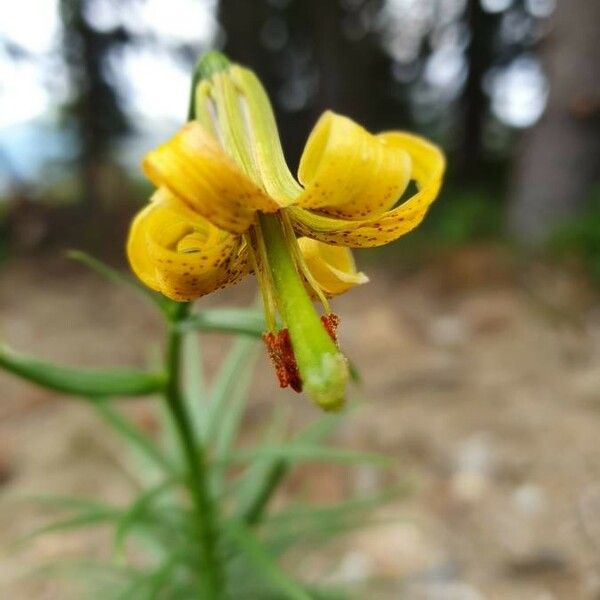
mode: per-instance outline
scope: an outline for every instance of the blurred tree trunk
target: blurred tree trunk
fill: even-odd
[[[458,166],[461,176],[468,181],[472,181],[479,174],[482,161],[483,133],[484,120],[487,112],[488,100],[483,88],[483,80],[486,72],[493,61],[494,51],[494,40],[496,32],[497,20],[494,16],[484,11],[479,0],[469,0],[467,11],[468,22],[471,39],[467,50],[468,70],[468,76],[464,94],[464,137],[460,161]]]
[[[366,125],[373,121],[373,99],[380,94],[376,87],[379,82],[374,78],[375,68],[379,54],[377,47],[366,34],[355,40],[344,34],[343,28],[353,16],[347,11],[343,9],[340,2],[324,2],[320,0],[306,0],[305,8],[315,47],[319,78],[316,108],[319,113],[328,108],[346,115]]]
[[[582,208],[589,196],[591,186],[598,174],[600,145],[598,118],[600,111],[600,0],[571,0],[558,3],[553,32],[547,46],[546,57],[550,83],[549,103],[545,115],[536,127],[525,136],[515,171],[509,216],[509,224],[517,239],[532,244],[542,242],[557,224]]]
[[[78,167],[83,190],[83,207],[85,211],[102,209],[106,199],[103,191],[107,174],[112,142],[129,130],[128,122],[119,104],[116,91],[107,76],[105,61],[110,52],[120,45],[129,41],[129,36],[125,30],[119,27],[113,30],[102,32],[95,30],[87,21],[85,15],[86,7],[91,4],[90,0],[60,0],[60,11],[63,27],[65,61],[69,71],[69,77],[75,92],[73,101],[65,108],[66,115],[73,120],[79,140]]]
[[[273,3],[262,0],[219,0],[219,20],[227,36],[225,42],[225,51],[232,60],[247,66],[256,72],[267,91],[274,105],[277,120],[282,136],[282,143],[287,158],[296,156],[299,136],[306,131],[307,110],[287,114],[279,109],[276,100],[284,79],[282,51],[274,51],[267,48],[262,39],[263,29],[270,19],[282,19],[289,31],[293,23],[289,13],[299,9],[295,3],[288,7],[277,8]]]
[[[347,115],[367,125],[376,127],[381,107],[374,105],[374,100],[386,94],[387,74],[381,75],[382,56],[372,38],[366,34],[351,40],[344,32],[344,25],[359,17],[336,0],[308,0],[286,4],[263,0],[219,0],[219,19],[227,35],[225,50],[233,60],[248,65],[257,72],[276,106],[277,120],[280,125],[283,144],[291,166],[296,164],[307,136],[316,119],[326,107]],[[286,110],[277,100],[283,87],[295,73],[289,66],[294,63],[294,56],[308,55],[306,68],[317,73],[317,87],[307,100],[306,105],[294,110]],[[264,42],[265,26],[274,21],[284,21],[288,37],[284,47],[276,50],[268,49]]]
[[[268,17],[273,13],[274,9],[262,1],[236,0],[219,0],[219,18],[223,31],[226,32],[225,49],[231,59],[236,62],[247,65],[257,72],[261,79],[266,78],[271,75],[269,67],[271,63],[267,49],[260,42],[260,31]]]

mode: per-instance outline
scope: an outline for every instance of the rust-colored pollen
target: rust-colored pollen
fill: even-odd
[[[296,392],[302,392],[302,383],[291,343],[289,333],[287,329],[283,329],[276,333],[270,332],[263,334],[263,339],[266,345],[269,357],[273,364],[281,387],[284,388],[289,386]]]
[[[340,321],[339,316],[333,313],[329,313],[326,315],[322,315],[321,320],[325,329],[335,343],[337,344],[337,331]]]
[[[302,383],[294,353],[288,329],[284,328],[277,332],[266,332],[262,337],[267,349],[268,355],[275,369],[277,377],[282,388],[290,387],[297,392],[302,392]],[[321,316],[321,320],[325,329],[334,342],[337,343],[337,330],[340,320],[338,316],[332,313]]]

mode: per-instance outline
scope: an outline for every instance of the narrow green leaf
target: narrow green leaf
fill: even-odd
[[[241,482],[237,495],[238,506],[237,511],[237,518],[247,524],[254,524],[259,521],[274,490],[279,484],[287,469],[287,464],[279,458],[270,457],[265,459],[261,459],[250,465],[249,469],[240,478]],[[282,410],[278,407],[265,433],[260,445],[267,446],[282,439],[286,420]]]
[[[152,291],[148,288],[138,283],[135,279],[82,251],[76,250],[68,250],[67,257],[80,263],[99,274],[112,283],[128,287],[148,299],[162,310],[166,310],[168,306],[169,300],[163,296]]]
[[[172,576],[174,570],[178,568],[181,563],[181,557],[177,555],[173,555],[158,569],[150,576],[148,583],[146,599],[148,600],[159,600],[161,592],[166,584],[170,583]]]
[[[24,379],[47,388],[68,394],[89,397],[126,396],[136,396],[152,394],[163,389],[165,382],[165,375],[128,368],[98,369],[83,369],[46,362],[15,352],[0,344],[0,367]]]
[[[247,398],[246,393],[254,363],[256,345],[254,340],[241,338],[235,341],[215,380],[211,391],[208,408],[206,439],[208,444],[215,443],[218,447],[218,452],[222,455],[235,435]]]
[[[69,590],[78,598],[96,598],[100,597],[104,600],[115,600],[115,594],[130,582],[140,576],[141,570],[129,566],[88,559],[61,558],[43,562],[25,571],[22,576],[24,582],[29,583],[36,578],[46,583],[50,577],[54,582],[58,579],[66,580]],[[146,600],[132,597],[127,600]]]
[[[345,464],[366,463],[376,466],[386,467],[391,465],[393,461],[386,457],[379,454],[336,448],[291,442],[292,443],[281,445],[261,446],[257,448],[237,451],[231,453],[228,458],[228,462],[235,463],[247,463],[258,459],[271,457],[293,462],[331,462]]]
[[[355,530],[398,521],[398,516],[384,517],[374,514],[375,510],[401,498],[407,494],[410,488],[409,482],[401,482],[397,485],[365,497],[352,498],[344,502],[328,505],[297,505],[286,508],[275,514],[268,515],[263,522],[268,547],[277,555],[292,547],[320,544],[341,534],[346,534]]]
[[[301,530],[311,523],[317,523],[317,526],[332,519],[344,519],[358,517],[367,511],[371,511],[400,498],[407,490],[406,486],[397,486],[369,496],[355,498],[329,505],[321,505],[315,506],[299,505],[286,508],[275,514],[270,515],[265,520],[265,524],[277,528],[284,526],[290,526]]]
[[[178,476],[178,471],[175,465],[170,462],[153,441],[130,421],[117,409],[108,402],[98,402],[93,405],[101,417],[121,436],[132,446],[138,449],[148,459],[170,477],[174,478]]]
[[[277,459],[269,459],[269,461],[261,465],[260,471],[255,474],[255,479],[249,482],[239,495],[238,505],[239,503],[238,518],[249,526],[258,523],[261,519],[270,499],[277,488],[284,478],[288,470],[289,466],[285,460]]]
[[[181,321],[177,326],[183,331],[197,330],[207,332],[227,333],[260,338],[267,329],[262,311],[255,309],[235,309],[209,309],[196,313]]]
[[[140,520],[136,525],[136,547],[143,550],[144,557],[153,564],[164,560],[173,553],[173,540],[170,534],[170,525],[167,520],[163,523],[161,519],[162,515],[156,517],[155,522],[142,523]],[[117,554],[115,551],[116,557],[116,562],[122,562]]]
[[[296,436],[295,441],[299,443],[316,443],[328,437],[340,423],[343,419],[347,419],[350,414],[358,408],[359,404],[354,404],[347,407],[344,413],[334,413],[326,414],[317,420],[313,422]]]
[[[18,540],[19,543],[25,543],[44,534],[74,530],[89,526],[112,522],[117,518],[120,513],[119,509],[100,508],[95,510],[86,511],[72,517],[67,518],[47,524],[33,530]]]
[[[185,459],[181,442],[173,415],[167,403],[161,402],[158,407],[159,432],[160,442],[160,446],[164,448],[164,452],[170,462],[172,462],[181,472],[185,472]],[[154,484],[158,480],[145,478],[146,483]]]
[[[283,593],[290,600],[311,600],[311,596],[296,582],[291,577],[287,575],[258,539],[244,527],[238,524],[231,524],[229,531],[230,534],[244,552],[248,559],[255,565],[256,571],[256,575],[263,578],[268,583]]]
[[[122,591],[114,596],[114,600],[134,600],[144,598],[146,594],[142,594],[147,584],[147,574],[143,572],[143,574],[133,579]]]
[[[39,494],[41,495],[35,495],[23,497],[15,497],[14,501],[20,504],[26,503],[43,505],[49,507],[64,509],[95,510],[117,510],[117,508],[107,503],[96,499],[76,496]]]
[[[274,457],[262,462],[261,470],[240,492],[238,496],[239,509],[238,516],[247,524],[254,524],[260,521],[270,499],[285,476],[290,466],[289,461],[280,457]],[[339,423],[342,417],[338,414],[327,414],[314,422],[298,435],[296,437],[296,443],[315,443],[328,436]]]
[[[254,364],[256,356],[254,340],[237,339],[227,359],[222,366],[213,387],[209,408],[206,436],[206,444],[213,448],[213,455],[216,459],[212,474],[212,483],[218,495],[223,491],[225,473],[227,465],[226,459],[233,445],[240,427],[246,408],[248,399],[248,389],[252,378]]]
[[[139,576],[133,578],[129,585],[116,596],[114,600],[133,600],[138,598],[141,600],[151,600],[160,598],[165,584],[172,584],[172,572],[181,565],[182,557],[178,554],[172,552],[155,570],[142,572]]]
[[[290,548],[309,547],[318,547],[329,541],[358,530],[363,530],[372,527],[387,525],[397,522],[397,518],[379,518],[363,513],[361,518],[334,518],[313,523],[308,523],[302,528],[297,528],[289,524],[285,527],[276,528],[271,532],[271,536],[266,544],[270,551],[275,555],[280,555]]]
[[[87,559],[75,559],[71,558],[67,559],[52,560],[28,570],[27,577],[64,574],[73,575],[82,575],[88,577],[96,575],[109,575],[117,578],[126,580],[141,575],[142,571],[129,565],[120,565],[113,563],[109,563]]]
[[[241,488],[238,494],[238,501],[240,508],[238,512],[238,517],[249,526],[261,521],[263,514],[278,486],[283,481],[291,465],[289,461],[280,457],[274,457],[262,462],[261,472],[256,474],[250,483]],[[328,436],[339,423],[342,417],[338,414],[327,414],[311,424],[294,439],[298,443],[315,443]],[[356,405],[350,407],[350,410],[354,410]],[[346,415],[350,411],[346,410]]]
[[[114,540],[114,548],[118,553],[122,550],[125,540],[131,529],[137,525],[151,507],[154,501],[156,500],[175,485],[177,481],[174,479],[169,479],[143,492],[120,517],[117,523]]]
[[[362,377],[360,372],[358,368],[355,363],[351,360],[349,360],[349,368],[350,378],[353,383],[357,385],[362,385]]]
[[[207,408],[205,400],[205,385],[200,340],[198,334],[194,331],[184,336],[183,344],[183,381],[184,395],[187,411],[190,417],[196,438],[200,440],[206,428],[207,414]]]

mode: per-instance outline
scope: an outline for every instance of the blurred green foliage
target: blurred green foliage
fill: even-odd
[[[474,187],[466,190],[451,189],[444,195],[444,199],[432,211],[429,221],[425,223],[422,229],[422,235],[428,237],[440,246],[454,246],[482,240],[500,238],[503,234],[503,208],[498,198],[492,197],[489,189]]]
[[[440,197],[435,202],[421,225],[407,235],[400,238],[394,243],[380,248],[360,251],[366,262],[388,261],[410,268],[429,260],[434,260],[445,252],[467,245],[482,242],[494,242],[509,243],[505,225],[505,185],[501,176],[497,175],[498,181],[496,185],[489,182],[468,184],[461,181],[450,181],[444,188]],[[497,177],[490,173],[490,179]]]
[[[573,258],[582,263],[587,273],[595,285],[600,286],[600,184],[595,187],[587,204],[588,208],[580,214],[567,220],[559,226],[549,240],[548,249],[552,255],[560,259],[566,259]]]
[[[258,599],[355,599],[356,585],[310,584],[300,581],[299,569],[284,569],[291,556],[296,567],[306,557],[337,537],[385,520],[376,510],[408,493],[407,485],[391,474],[392,459],[378,454],[337,447],[327,442],[346,415],[327,413],[298,431],[291,429],[287,412],[279,405],[265,421],[254,443],[240,443],[242,425],[248,411],[249,391],[264,323],[257,323],[256,309],[213,309],[182,315],[181,305],[154,296],[128,277],[82,252],[70,255],[111,282],[151,300],[169,322],[170,339],[175,334],[182,361],[178,368],[177,400],[193,441],[191,459],[202,471],[201,485],[213,509],[199,515],[211,525],[216,562],[224,573],[215,598]],[[29,499],[52,519],[33,529],[20,541],[28,542],[43,534],[74,532],[97,526],[112,529],[112,547],[108,557],[98,558],[65,556],[50,561],[27,576],[68,578],[82,592],[78,597],[129,600],[202,598],[207,571],[198,571],[199,548],[207,541],[197,530],[197,506],[192,501],[186,442],[177,426],[168,376],[121,368],[99,372],[59,366],[15,353],[3,345],[0,349],[0,368],[38,385],[64,392],[87,403],[122,442],[122,465],[133,485],[129,503],[115,503],[94,497],[41,495]],[[297,466],[316,462],[348,468],[382,469],[386,476],[381,488],[336,504],[318,504],[306,500],[303,493],[292,495],[285,504],[271,502],[289,472]],[[202,347],[198,333],[207,331],[238,334],[214,379],[209,383],[202,368]],[[123,398],[141,393],[163,394],[165,402],[158,414],[160,425],[156,436],[139,427],[126,408]],[[164,374],[168,375],[173,367],[168,352]]]

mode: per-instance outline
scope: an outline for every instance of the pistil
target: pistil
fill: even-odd
[[[307,292],[296,266],[288,245],[281,220],[278,215],[261,214],[259,218],[261,232],[265,241],[268,265],[275,293],[275,298],[280,315],[288,330],[303,389],[319,406],[326,410],[338,410],[343,404],[349,371],[347,361],[326,329]]]

